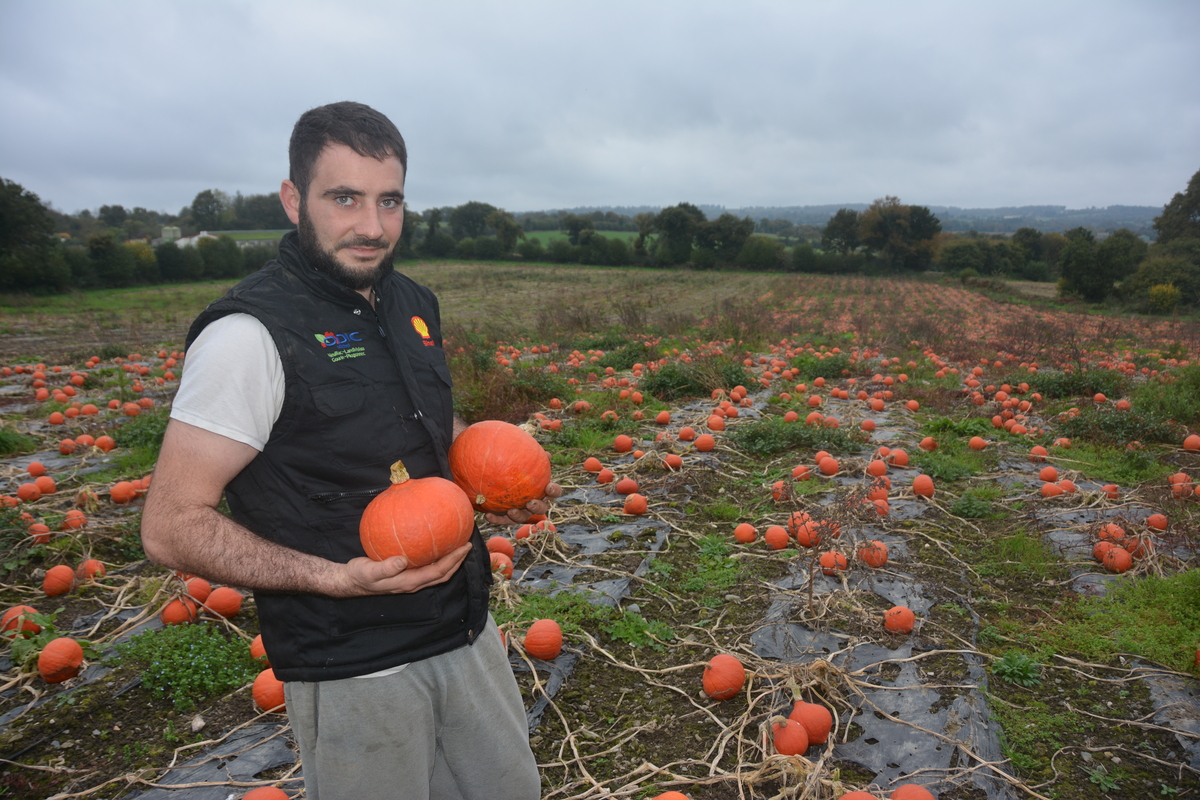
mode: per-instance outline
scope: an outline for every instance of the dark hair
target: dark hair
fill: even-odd
[[[302,198],[306,196],[315,163],[326,146],[334,142],[349,147],[361,156],[382,160],[390,156],[397,157],[407,176],[407,154],[404,140],[396,127],[386,116],[364,104],[346,101],[321,106],[305,112],[295,124],[289,144],[289,179],[296,185]]]

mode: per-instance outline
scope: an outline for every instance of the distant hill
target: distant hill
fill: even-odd
[[[1156,236],[1152,226],[1154,218],[1162,213],[1162,207],[1116,205],[1102,208],[1068,209],[1064,206],[1047,205],[991,208],[964,208],[948,206],[929,206],[930,210],[938,217],[945,231],[963,231],[974,230],[986,233],[1011,233],[1023,227],[1030,227],[1043,232],[1061,232],[1080,226],[1102,231],[1126,228],[1152,239]],[[695,204],[711,219],[727,212],[739,217],[750,216],[754,221],[781,219],[798,224],[824,226],[839,209],[845,208],[863,211],[869,207],[865,202],[820,205],[729,208],[717,205]],[[588,206],[562,210],[570,213],[613,212],[631,217],[642,212],[657,213],[661,208],[652,206]]]

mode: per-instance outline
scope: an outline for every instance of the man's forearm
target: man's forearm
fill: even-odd
[[[171,568],[198,574],[215,581],[258,590],[307,593],[346,597],[346,590],[340,578],[341,566],[325,559],[276,544],[255,534],[214,509],[201,507],[181,511],[160,509],[152,487],[147,499],[143,520],[143,541],[148,557]]]

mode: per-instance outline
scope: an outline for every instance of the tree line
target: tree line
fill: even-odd
[[[513,213],[481,201],[417,212],[405,207],[405,223],[396,258],[453,258],[490,261],[514,260],[605,265],[804,272],[895,274],[936,268],[965,278],[998,276],[1039,281],[1058,280],[1060,293],[1096,303],[1113,297],[1157,312],[1200,302],[1200,170],[1184,192],[1176,194],[1153,224],[1158,239],[1154,245],[1125,228],[1103,237],[1082,226],[1059,234],[1024,226],[1012,234],[948,233],[930,207],[906,204],[889,195],[861,209],[841,207],[821,226],[722,213],[711,220],[699,206],[685,202],[653,212],[622,214],[611,211]],[[171,281],[236,278],[256,270],[277,253],[274,246],[239,247],[228,237],[202,241],[194,248],[150,241],[166,225],[177,225],[185,235],[204,230],[277,230],[291,227],[275,194],[230,196],[216,189],[203,190],[176,215],[111,205],[69,216],[44,206],[35,194],[6,179],[0,197],[0,291],[48,292]],[[546,243],[532,232],[560,231]]]

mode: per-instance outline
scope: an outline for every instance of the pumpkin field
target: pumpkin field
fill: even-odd
[[[501,418],[535,436],[564,490],[543,522],[503,528],[476,518],[495,558],[491,605],[525,701],[545,800],[596,798],[841,798],[1200,798],[1200,320],[1126,315],[1019,293],[999,280],[970,286],[941,277],[889,278],[420,262],[401,269],[438,293],[457,412],[469,422]],[[183,339],[192,318],[229,287],[223,282],[0,301],[0,797],[225,800],[268,785],[303,798],[302,770],[276,684],[252,649],[258,626],[251,592],[181,575],[146,560],[137,531],[171,401],[186,362]]]

